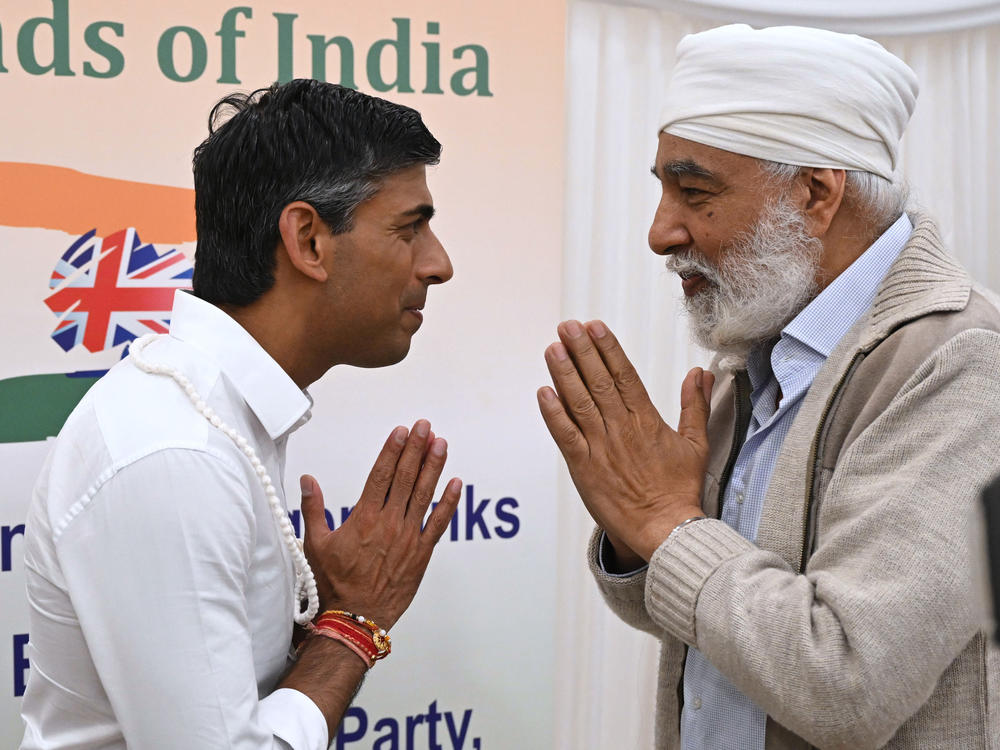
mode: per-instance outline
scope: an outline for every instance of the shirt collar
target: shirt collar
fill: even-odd
[[[219,365],[220,369],[232,383],[273,440],[298,428],[309,419],[312,400],[307,392],[299,388],[281,367],[239,323],[219,308],[187,292],[178,290],[175,294],[170,327],[170,335],[199,349]]]
[[[838,276],[783,329],[781,338],[792,337],[827,358],[848,330],[870,309],[880,285],[909,238],[914,228],[905,212],[858,258]]]

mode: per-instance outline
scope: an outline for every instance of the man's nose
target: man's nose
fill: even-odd
[[[648,243],[651,250],[658,255],[668,255],[683,249],[691,244],[691,237],[685,225],[681,219],[682,215],[677,206],[668,196],[664,195],[661,199],[653,218],[648,234]]]
[[[426,244],[421,253],[420,264],[418,268],[418,276],[427,284],[441,284],[452,278],[454,271],[450,258],[442,244],[433,231],[428,228],[424,231],[428,234],[425,239]]]

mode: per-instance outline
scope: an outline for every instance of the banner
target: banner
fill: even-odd
[[[118,359],[135,336],[168,330],[172,293],[189,286],[195,247],[191,153],[207,133],[207,113],[221,96],[300,76],[329,80],[417,108],[444,148],[442,162],[427,177],[438,211],[433,225],[455,264],[454,280],[430,290],[423,325],[403,363],[380,371],[337,367],[312,387],[313,420],[290,439],[285,483],[291,509],[298,507],[297,476],[308,471],[317,477],[336,525],[355,502],[378,449],[392,428],[426,416],[451,446],[447,473],[467,482],[458,512],[437,551],[416,599],[393,632],[393,656],[372,671],[332,745],[337,748],[551,748],[555,631],[556,455],[535,408],[535,389],[547,380],[541,352],[553,338],[560,307],[564,161],[564,3],[469,3],[452,0],[352,3],[282,0],[237,5],[206,0],[152,4],[110,0],[26,0],[0,9],[0,89],[4,111],[0,149],[0,416],[0,684],[0,747],[16,747],[23,732],[18,709],[30,668],[23,563],[24,519],[35,479],[51,440],[81,396]]]

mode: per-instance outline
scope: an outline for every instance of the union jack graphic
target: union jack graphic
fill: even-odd
[[[46,304],[60,319],[51,337],[65,352],[82,343],[89,352],[97,352],[111,349],[147,333],[164,333],[168,330],[170,313],[175,289],[189,289],[194,266],[177,248],[159,253],[152,244],[143,244],[134,228],[121,230],[102,240],[91,230],[74,241],[57,263],[48,285],[53,291],[45,300]]]

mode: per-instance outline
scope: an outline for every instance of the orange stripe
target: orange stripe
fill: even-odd
[[[123,228],[135,227],[143,242],[168,244],[195,241],[194,190],[97,176],[62,167],[24,163],[0,162],[0,225],[52,229],[78,236],[96,227],[98,236],[103,237]]]

